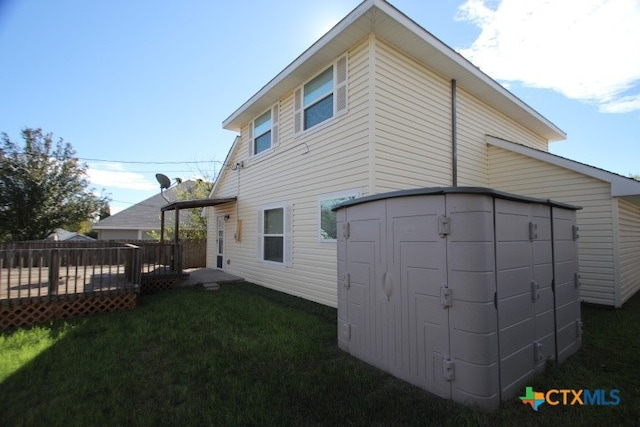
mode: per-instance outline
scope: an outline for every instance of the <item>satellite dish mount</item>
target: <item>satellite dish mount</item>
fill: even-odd
[[[163,190],[167,189],[171,186],[171,182],[169,178],[165,175],[160,173],[155,174],[156,179],[160,185],[160,193],[163,198],[169,203],[169,200],[164,196],[163,191]]]

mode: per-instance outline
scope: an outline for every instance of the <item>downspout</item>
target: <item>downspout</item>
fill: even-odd
[[[457,159],[457,91],[456,80],[452,78],[451,83],[451,131],[452,139],[451,143],[452,151],[452,186],[456,188],[458,184]]]

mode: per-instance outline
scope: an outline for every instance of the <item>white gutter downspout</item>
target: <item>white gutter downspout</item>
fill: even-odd
[[[452,154],[452,186],[456,188],[458,184],[457,157],[457,91],[456,80],[452,78],[451,83],[451,114]]]

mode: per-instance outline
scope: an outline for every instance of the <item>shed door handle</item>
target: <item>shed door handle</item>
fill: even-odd
[[[392,276],[387,272],[385,272],[383,276],[383,281],[382,285],[383,291],[389,302],[392,294],[393,284],[390,276]]]

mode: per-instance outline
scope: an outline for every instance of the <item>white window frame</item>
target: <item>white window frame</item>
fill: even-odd
[[[266,265],[280,267],[292,267],[292,224],[293,210],[291,204],[287,203],[278,203],[262,206],[258,209],[257,230],[257,260]],[[264,237],[269,235],[264,235],[264,212],[272,209],[283,209],[283,263],[264,259]]]
[[[348,109],[348,58],[346,54],[339,57],[329,65],[325,66],[311,78],[306,81],[294,91],[294,135],[297,136],[315,131],[322,128],[337,118],[347,113]],[[314,79],[326,71],[331,67],[333,71],[333,88],[331,92],[333,97],[333,112],[331,117],[306,129],[304,127],[304,116],[305,110],[326,97],[326,95],[321,97],[310,105],[305,107],[304,102],[304,87]]]
[[[361,197],[362,193],[361,189],[351,189],[343,191],[323,194],[318,196],[317,203],[317,237],[319,243],[333,243],[337,242],[337,237],[336,239],[326,238],[323,237],[322,222],[322,206],[323,202],[350,197],[355,198]]]
[[[309,130],[326,122],[332,119],[336,115],[335,106],[335,89],[336,85],[335,76],[335,67],[333,64],[326,68],[302,86],[302,121],[303,131]],[[319,94],[315,100],[308,105],[305,105],[305,99],[306,95],[305,88],[309,84],[315,79],[327,72],[329,72],[331,79],[331,88],[325,92]],[[307,111],[329,97],[331,96],[332,111],[330,116],[323,120],[309,127],[305,127]]]
[[[270,152],[278,145],[279,139],[279,104],[276,104],[268,109],[257,115],[255,119],[250,122],[248,130],[248,135],[249,157],[260,157]],[[255,134],[255,124],[256,120],[268,112],[270,113],[271,126],[268,131],[262,132],[259,136],[263,135],[269,131],[271,132],[270,139],[270,147],[258,153],[255,152],[255,140],[257,136]]]

